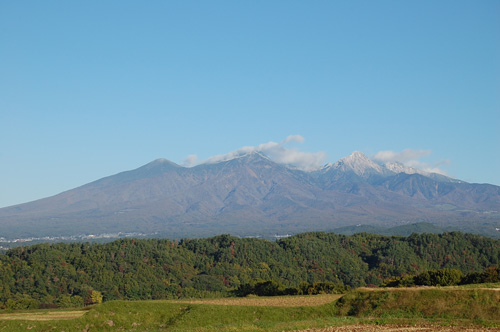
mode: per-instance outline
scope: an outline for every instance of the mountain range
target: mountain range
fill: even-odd
[[[191,167],[183,167],[165,159],[157,159],[139,168],[104,178],[48,198],[0,209],[0,237],[11,238],[128,232],[137,232],[173,238],[203,236],[225,233],[242,236],[261,236],[323,230],[327,231],[360,224],[389,227],[419,222],[428,222],[444,228],[475,232],[495,236],[500,235],[500,187],[488,184],[474,184],[419,170],[396,163],[380,164],[358,152],[314,171],[302,171],[273,161],[259,152],[251,152],[228,160]]]

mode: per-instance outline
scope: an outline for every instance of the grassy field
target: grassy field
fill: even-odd
[[[49,310],[40,311],[22,312],[8,313],[0,314],[0,320],[16,320],[39,321],[45,321],[62,320],[73,319],[78,318],[83,316],[87,311],[81,310],[73,310],[69,311],[65,310],[55,310],[57,311]]]
[[[317,306],[332,303],[344,295],[338,294],[320,294],[322,295],[310,296],[285,296],[263,297],[228,298],[208,299],[184,300],[179,300],[175,302],[184,303],[206,304],[221,305],[252,306],[288,307],[313,306]]]
[[[500,331],[500,291],[493,289],[463,288],[358,289],[339,298],[333,295],[276,297],[270,298],[238,298],[205,300],[175,301],[110,301],[84,311],[78,310],[55,310],[0,314],[0,331],[63,331],[67,332],[114,331],[294,331],[306,330],[311,332],[340,331]]]

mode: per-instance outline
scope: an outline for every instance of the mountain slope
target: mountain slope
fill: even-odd
[[[329,230],[344,226],[363,224],[394,226],[412,222],[426,221],[454,226],[477,224],[493,231],[496,227],[500,228],[500,186],[470,184],[439,175],[407,170],[403,167],[380,165],[358,152],[316,171],[306,172],[288,168],[271,160],[262,154],[254,152],[221,162],[203,164],[190,168],[183,167],[164,159],[159,159],[137,169],[113,175],[51,197],[24,204],[0,209],[0,237],[15,237],[44,236],[127,232],[156,233],[170,237],[203,236],[221,233],[232,233],[236,235],[257,235],[275,233],[290,233],[314,230]]]

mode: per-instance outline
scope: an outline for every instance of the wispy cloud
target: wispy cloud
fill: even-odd
[[[187,167],[191,167],[195,165],[196,165],[198,158],[196,154],[191,154],[186,157],[182,163],[183,166]]]
[[[226,154],[214,156],[200,163],[215,163],[230,160],[243,155],[253,152],[259,152],[265,155],[274,161],[283,164],[307,171],[319,168],[325,161],[327,155],[323,152],[314,152],[316,153],[303,152],[295,148],[288,146],[292,143],[302,143],[305,141],[304,137],[297,135],[290,135],[284,140],[278,143],[272,141],[255,146],[246,146]],[[186,166],[194,166],[197,161],[196,155],[190,155],[185,160],[183,164]]]
[[[422,170],[428,172],[441,174],[446,176],[447,172],[441,168],[440,167],[444,165],[449,164],[449,160],[443,160],[435,163],[425,162],[420,159],[430,156],[432,152],[431,150],[421,150],[405,149],[404,151],[398,152],[388,150],[386,151],[381,151],[375,154],[373,158],[375,160],[384,163],[391,163],[398,162],[406,166],[411,167]]]

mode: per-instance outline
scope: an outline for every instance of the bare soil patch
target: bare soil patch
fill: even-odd
[[[81,317],[82,315],[88,311],[78,310],[74,311],[55,311],[39,312],[17,313],[12,313],[0,314],[0,320],[22,320],[39,321],[62,320],[73,319]]]
[[[175,302],[202,304],[223,305],[246,306],[262,306],[285,307],[314,306],[322,305],[333,302],[340,298],[344,294],[323,294],[325,295],[303,296],[286,296],[264,297],[227,298],[215,299],[200,299],[185,301],[181,299]]]

